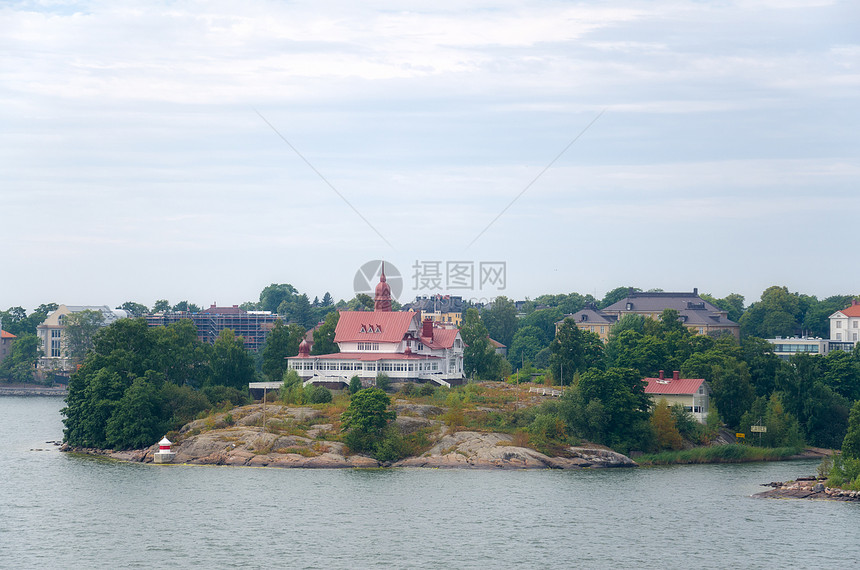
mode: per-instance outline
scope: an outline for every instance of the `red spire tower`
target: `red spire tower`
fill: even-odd
[[[382,262],[380,281],[375,290],[374,307],[374,311],[389,312],[392,310],[392,306],[390,286],[387,284],[384,272],[384,262]]]

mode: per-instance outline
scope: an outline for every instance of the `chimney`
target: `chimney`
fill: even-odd
[[[858,300],[856,299],[852,299],[852,306],[854,306],[858,305]]]
[[[693,294],[696,296],[698,296],[698,289],[699,288],[695,287],[693,289]]]
[[[673,380],[679,380],[679,371],[675,370],[674,372],[673,370]]]
[[[422,337],[428,338],[432,340],[433,336],[433,322],[428,318],[423,321]]]
[[[664,370],[659,370],[659,379],[662,380],[664,379]]]

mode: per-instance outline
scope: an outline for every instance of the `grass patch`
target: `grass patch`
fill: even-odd
[[[776,461],[786,459],[801,452],[802,448],[792,447],[770,448],[762,448],[750,446],[729,444],[725,445],[698,448],[676,451],[667,451],[655,454],[645,454],[635,459],[641,465],[699,464],[716,463],[734,463],[764,461]]]

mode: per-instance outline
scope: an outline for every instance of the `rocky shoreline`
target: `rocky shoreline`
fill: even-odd
[[[411,457],[395,462],[381,462],[369,456],[346,453],[343,443],[324,440],[311,440],[297,436],[279,436],[258,430],[230,429],[193,436],[174,448],[176,454],[173,464],[292,468],[362,468],[407,467],[453,469],[567,469],[637,467],[636,463],[624,455],[606,449],[579,447],[571,447],[568,451],[569,457],[550,457],[531,449],[512,445],[512,437],[506,434],[463,431],[444,436],[432,449],[418,457]],[[141,463],[153,463],[153,454],[159,449],[157,445],[145,449],[121,451],[74,447],[63,445],[61,451],[108,457],[116,460]],[[305,448],[317,451],[318,455],[309,455]],[[279,451],[264,451],[276,447]],[[310,443],[312,447],[302,447]]]
[[[850,502],[860,502],[860,491],[851,491],[838,488],[827,487],[824,482],[826,480],[813,477],[800,477],[796,480],[787,482],[772,482],[764,485],[773,489],[752,495],[756,498],[824,500]]]
[[[571,447],[564,450],[564,457],[551,457],[529,448],[516,446],[511,435],[473,431],[453,431],[431,418],[439,413],[440,409],[432,406],[408,405],[397,406],[399,415],[396,421],[403,434],[427,427],[435,431],[434,445],[423,454],[391,463],[381,462],[369,456],[349,453],[343,443],[327,439],[326,435],[334,428],[318,409],[307,407],[289,407],[274,404],[267,407],[265,425],[263,429],[264,413],[259,405],[240,408],[183,426],[172,450],[176,453],[173,463],[177,464],[293,468],[365,468],[398,467],[481,469],[567,469],[637,467],[636,463],[626,456],[602,447]],[[152,463],[158,444],[148,448],[128,451],[117,451],[63,446],[60,450],[108,457],[122,461]],[[303,430],[294,429],[297,424],[307,426]]]

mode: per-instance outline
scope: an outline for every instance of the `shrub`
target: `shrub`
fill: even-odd
[[[379,373],[376,378],[376,387],[386,392],[390,390],[391,386],[391,382],[390,378],[387,374],[383,373]]]
[[[434,394],[435,388],[431,383],[428,382],[421,385],[417,392],[417,396],[431,396]]]
[[[350,380],[348,390],[350,395],[354,394],[362,389],[362,385],[361,380],[358,375],[354,375]]]
[[[331,391],[321,386],[309,386],[306,388],[310,388],[307,401],[312,404],[330,403],[333,400]]]

